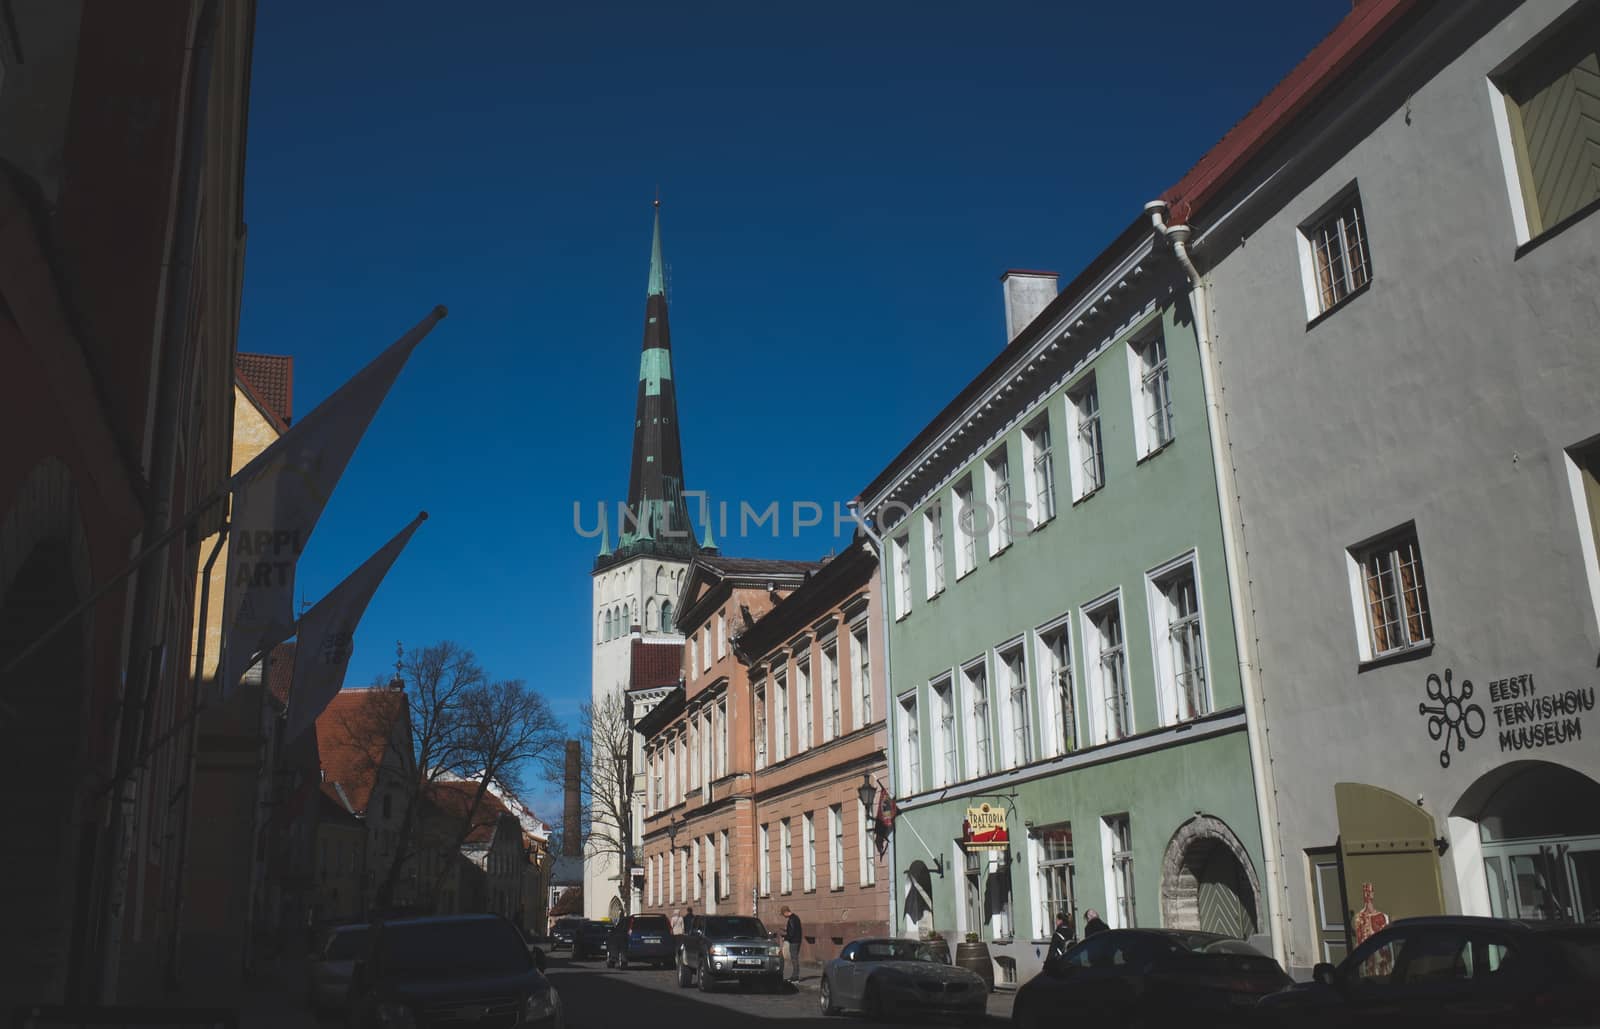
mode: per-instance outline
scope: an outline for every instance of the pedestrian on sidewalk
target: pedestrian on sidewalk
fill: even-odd
[[[1084,935],[1084,939],[1102,932],[1109,931],[1109,927],[1094,909],[1089,909],[1086,913],[1086,919]]]
[[[1049,958],[1054,959],[1060,958],[1077,942],[1075,929],[1070,911],[1063,909],[1057,913],[1055,929],[1052,936],[1048,952]]]
[[[800,982],[800,948],[803,936],[801,918],[786,904],[781,910],[786,919],[784,937],[793,974],[787,980],[794,983]]]

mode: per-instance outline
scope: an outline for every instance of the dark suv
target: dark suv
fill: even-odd
[[[572,945],[572,960],[579,961],[601,956],[606,954],[613,923],[608,920],[587,920],[577,928]]]
[[[511,1029],[517,1027],[564,1029],[564,1018],[558,994],[537,968],[514,924],[494,915],[460,915],[374,923],[370,930],[366,955],[354,967],[350,992],[350,1025],[362,1029],[401,1026],[425,1029],[470,1024],[476,1029]]]
[[[782,960],[778,945],[760,920],[750,916],[703,915],[694,917],[678,941],[677,962],[677,981],[681,988],[697,981],[701,991],[710,991],[719,982],[757,982],[775,993],[782,988]]]
[[[662,969],[673,964],[674,940],[670,924],[666,916],[658,914],[637,914],[623,917],[610,934],[607,953],[607,967],[627,968],[631,962],[647,962]]]
[[[572,948],[578,929],[586,922],[582,917],[569,917],[557,918],[551,929],[552,949],[558,949],[562,947]]]

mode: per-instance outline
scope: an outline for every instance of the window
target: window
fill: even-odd
[[[1100,413],[1095,379],[1091,375],[1068,394],[1073,430],[1069,443],[1074,500],[1081,499],[1102,488],[1105,478]]]
[[[990,492],[989,552],[992,557],[1008,547],[1012,541],[1011,493],[1007,451],[1002,447],[989,457],[986,463]]]
[[[712,638],[709,624],[703,631],[703,638],[701,643],[702,671],[709,671],[711,667],[713,659],[712,654]]]
[[[918,720],[917,698],[914,692],[906,694],[899,702],[902,710],[899,720],[900,734],[900,768],[904,794],[909,795],[922,791],[922,784],[920,766],[920,734]]]
[[[1353,553],[1358,578],[1359,607],[1364,611],[1365,634],[1363,658],[1374,659],[1432,643],[1432,635],[1426,586],[1415,527],[1408,528]]]
[[[1076,921],[1075,906],[1073,844],[1070,824],[1035,830],[1031,841],[1033,849],[1036,886],[1034,892],[1038,905],[1034,930],[1034,939],[1048,939],[1054,931],[1055,920],[1058,913],[1066,912]]]
[[[1330,848],[1306,852],[1311,874],[1313,907],[1312,913],[1320,961],[1336,964],[1340,963],[1348,952],[1344,910],[1336,850]]]
[[[717,851],[719,863],[719,874],[717,896],[725,898],[731,895],[731,887],[729,877],[729,858],[728,854],[729,836],[727,830],[722,830],[719,834],[720,846]]]
[[[1130,817],[1125,813],[1104,817],[1103,822],[1103,841],[1108,881],[1107,895],[1112,901],[1109,912],[1111,928],[1133,928],[1137,926],[1135,907]]]
[[[1368,284],[1372,274],[1360,194],[1353,189],[1299,229],[1302,269],[1306,282],[1308,319],[1313,319],[1335,308]]]
[[[755,691],[754,702],[756,723],[755,730],[755,768],[760,769],[766,767],[767,759],[768,735],[766,693],[765,688],[758,686]]]
[[[716,638],[717,646],[716,654],[719,659],[726,655],[726,618],[724,613],[719,612],[717,616],[716,630],[717,634]]]
[[[1009,767],[1015,768],[1028,763],[1033,759],[1032,732],[1030,713],[1031,700],[1029,694],[1023,648],[1019,644],[997,655],[1002,682],[1003,697],[1007,703],[1007,742],[1006,751]]]
[[[1077,748],[1076,712],[1068,625],[1064,622],[1038,632],[1039,658],[1038,663],[1042,705],[1047,723],[1041,730],[1041,743],[1055,755],[1065,754]]]
[[[667,802],[669,806],[676,803],[678,799],[677,774],[678,767],[677,756],[677,747],[676,736],[668,740],[667,749]]]
[[[710,799],[710,786],[714,776],[713,772],[716,748],[713,719],[715,708],[706,710],[700,717],[702,742],[701,747],[701,758],[700,781],[703,798]]]
[[[980,933],[983,922],[982,885],[984,853],[978,850],[964,851],[957,847],[958,859],[964,867],[963,886],[964,903],[961,913],[964,917],[960,928],[966,932]]]
[[[791,821],[788,817],[780,820],[780,889],[783,894],[788,894],[792,892],[792,840]]]
[[[951,680],[947,677],[932,685],[934,715],[937,719],[935,746],[936,760],[936,777],[935,786],[949,785],[957,780],[956,728]]]
[[[672,604],[668,601],[663,601],[661,605],[661,611],[660,615],[662,632],[671,632],[675,631],[672,615],[673,615]]]
[[[822,648],[822,659],[823,671],[826,684],[826,704],[824,728],[824,741],[835,738],[842,733],[840,677],[837,656],[837,646],[831,643]]]
[[[830,888],[836,890],[843,889],[845,885],[844,834],[842,822],[841,804],[829,807],[830,853]]]
[[[924,538],[925,548],[926,594],[930,599],[945,589],[945,582],[943,514],[941,501],[934,499],[924,513]]]
[[[814,709],[809,661],[808,655],[796,661],[796,680],[799,696],[800,716],[800,750],[810,749],[812,738],[812,723],[814,716]]]
[[[955,502],[956,558],[956,572],[958,580],[976,567],[976,540],[980,532],[984,531],[985,526],[980,524],[973,502],[973,489],[971,479],[967,477],[953,487]]]
[[[685,900],[689,892],[689,850],[687,847],[679,850],[677,855],[678,859],[678,900],[681,902]]]
[[[862,886],[876,885],[876,864],[872,852],[871,834],[868,824],[873,820],[867,806],[857,797],[858,821],[858,859],[859,867],[858,880]]]
[[[1553,27],[1544,41],[1496,82],[1504,94],[1503,111],[1496,111],[1497,122],[1503,117],[1502,139],[1509,143],[1521,204],[1520,242],[1537,236],[1580,214],[1600,198],[1600,179],[1594,172],[1596,147],[1600,147],[1600,125],[1593,106],[1600,95],[1600,7],[1591,6],[1575,19]]]
[[[718,701],[716,710],[717,738],[717,774],[719,778],[728,774],[729,770],[729,738],[727,700],[723,698]]]
[[[687,785],[691,791],[698,786],[700,763],[700,725],[698,713],[689,722],[689,750],[688,767],[689,773]]]
[[[1154,626],[1165,626],[1164,639],[1158,631],[1155,635],[1155,663],[1160,691],[1159,701],[1162,719],[1167,725],[1205,716],[1211,709],[1194,562],[1191,556],[1177,565],[1153,574],[1150,581]]]
[[[1026,499],[1031,527],[1036,528],[1055,516],[1055,481],[1048,416],[1041,416],[1024,431],[1024,462],[1027,468]]]
[[[699,665],[698,656],[698,636],[690,636],[689,645],[690,662],[688,667],[689,675],[692,677]]]
[[[808,892],[816,891],[817,883],[816,852],[816,836],[814,812],[806,812],[803,817],[803,889]]]
[[[852,662],[854,667],[853,684],[855,696],[853,706],[853,727],[859,729],[870,723],[873,718],[872,687],[867,623],[864,623],[852,629]]]
[[[775,736],[773,754],[774,762],[780,762],[788,758],[790,741],[790,713],[788,685],[783,675],[779,674],[775,680],[776,701],[775,722]]]
[[[896,618],[905,618],[912,609],[910,554],[909,543],[909,534],[904,534],[893,539],[892,544],[895,595],[897,599]]]
[[[1590,586],[1592,611],[1600,615],[1600,546],[1600,477],[1600,440],[1594,440],[1585,445],[1569,449],[1567,453],[1567,469],[1579,533],[1579,553],[1584,575]]]
[[[761,897],[770,896],[771,891],[770,833],[768,824],[764,823],[759,826],[759,886]]]
[[[690,845],[690,863],[693,870],[693,899],[699,901],[702,896],[703,877],[701,867],[701,844],[699,839],[693,839]]]
[[[1119,601],[1114,595],[1086,611],[1086,637],[1089,647],[1086,663],[1093,687],[1091,701],[1097,741],[1103,743],[1123,738],[1133,732],[1131,702],[1127,678],[1125,649]]]
[[[1146,457],[1160,449],[1172,440],[1174,432],[1172,404],[1167,353],[1164,337],[1159,334],[1134,343],[1131,348],[1139,385],[1136,407],[1141,416],[1136,435],[1140,458]]]
[[[993,771],[989,719],[990,713],[987,676],[985,662],[981,660],[962,668],[962,681],[965,700],[965,716],[971,728],[968,751],[969,777],[976,778],[988,775]]]

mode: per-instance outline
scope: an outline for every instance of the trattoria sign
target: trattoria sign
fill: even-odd
[[[963,845],[968,849],[1008,849],[1009,843],[1005,809],[985,803],[976,808],[967,808],[962,833]]]

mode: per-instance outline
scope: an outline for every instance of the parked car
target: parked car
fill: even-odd
[[[908,939],[871,938],[853,941],[823,967],[819,999],[822,1014],[832,1016],[847,1009],[860,1010],[873,1020],[884,1020],[905,1013],[957,1016],[967,1021],[987,1017],[988,986],[975,972],[949,964],[946,947]]]
[[[313,1012],[342,1011],[346,1008],[352,973],[355,963],[363,954],[367,943],[368,929],[367,924],[351,924],[329,928],[319,939],[311,956],[308,969],[308,1005]]]
[[[400,920],[373,925],[365,958],[354,968],[351,995],[350,1025],[359,1029],[387,1029],[401,1025],[421,1029],[469,1024],[483,1029],[535,1026],[541,1029],[564,1029],[564,1016],[559,994],[536,968],[516,927],[503,917],[491,915],[460,915]]]
[[[757,982],[774,993],[782,988],[782,960],[778,944],[760,920],[750,916],[699,915],[694,917],[677,941],[676,965],[678,986],[686,987],[697,982],[702,991],[710,992],[719,982]]]
[[[558,949],[562,947],[570,948],[573,944],[578,929],[586,920],[579,917],[563,917],[557,919],[551,929],[552,949]]]
[[[518,927],[521,936],[537,968],[542,972],[546,970],[546,954],[551,942],[548,937],[537,936],[525,928]]]
[[[672,966],[675,943],[670,923],[666,916],[658,914],[625,915],[613,928],[608,939],[607,967],[627,968],[631,962],[647,962],[657,967],[664,968]]]
[[[572,956],[572,960],[583,960],[593,957],[599,957],[606,954],[609,937],[613,923],[607,919],[586,921],[578,927],[574,937]]]
[[[1093,935],[1047,963],[1044,970],[1021,986],[1014,997],[1012,1022],[1020,1029],[1043,1029],[1060,1025],[1068,1012],[1073,1022],[1086,1025],[1162,1024],[1247,1026],[1253,1024],[1259,999],[1293,984],[1278,962],[1238,939],[1212,933],[1171,930],[1111,930]]]
[[[1262,1012],[1270,1016],[1269,1024],[1314,1027],[1360,1025],[1365,1029],[1432,1024],[1469,1027],[1600,1025],[1600,927],[1525,922],[1469,916],[1402,918],[1369,938],[1338,965],[1317,964],[1312,981],[1262,1000]]]

